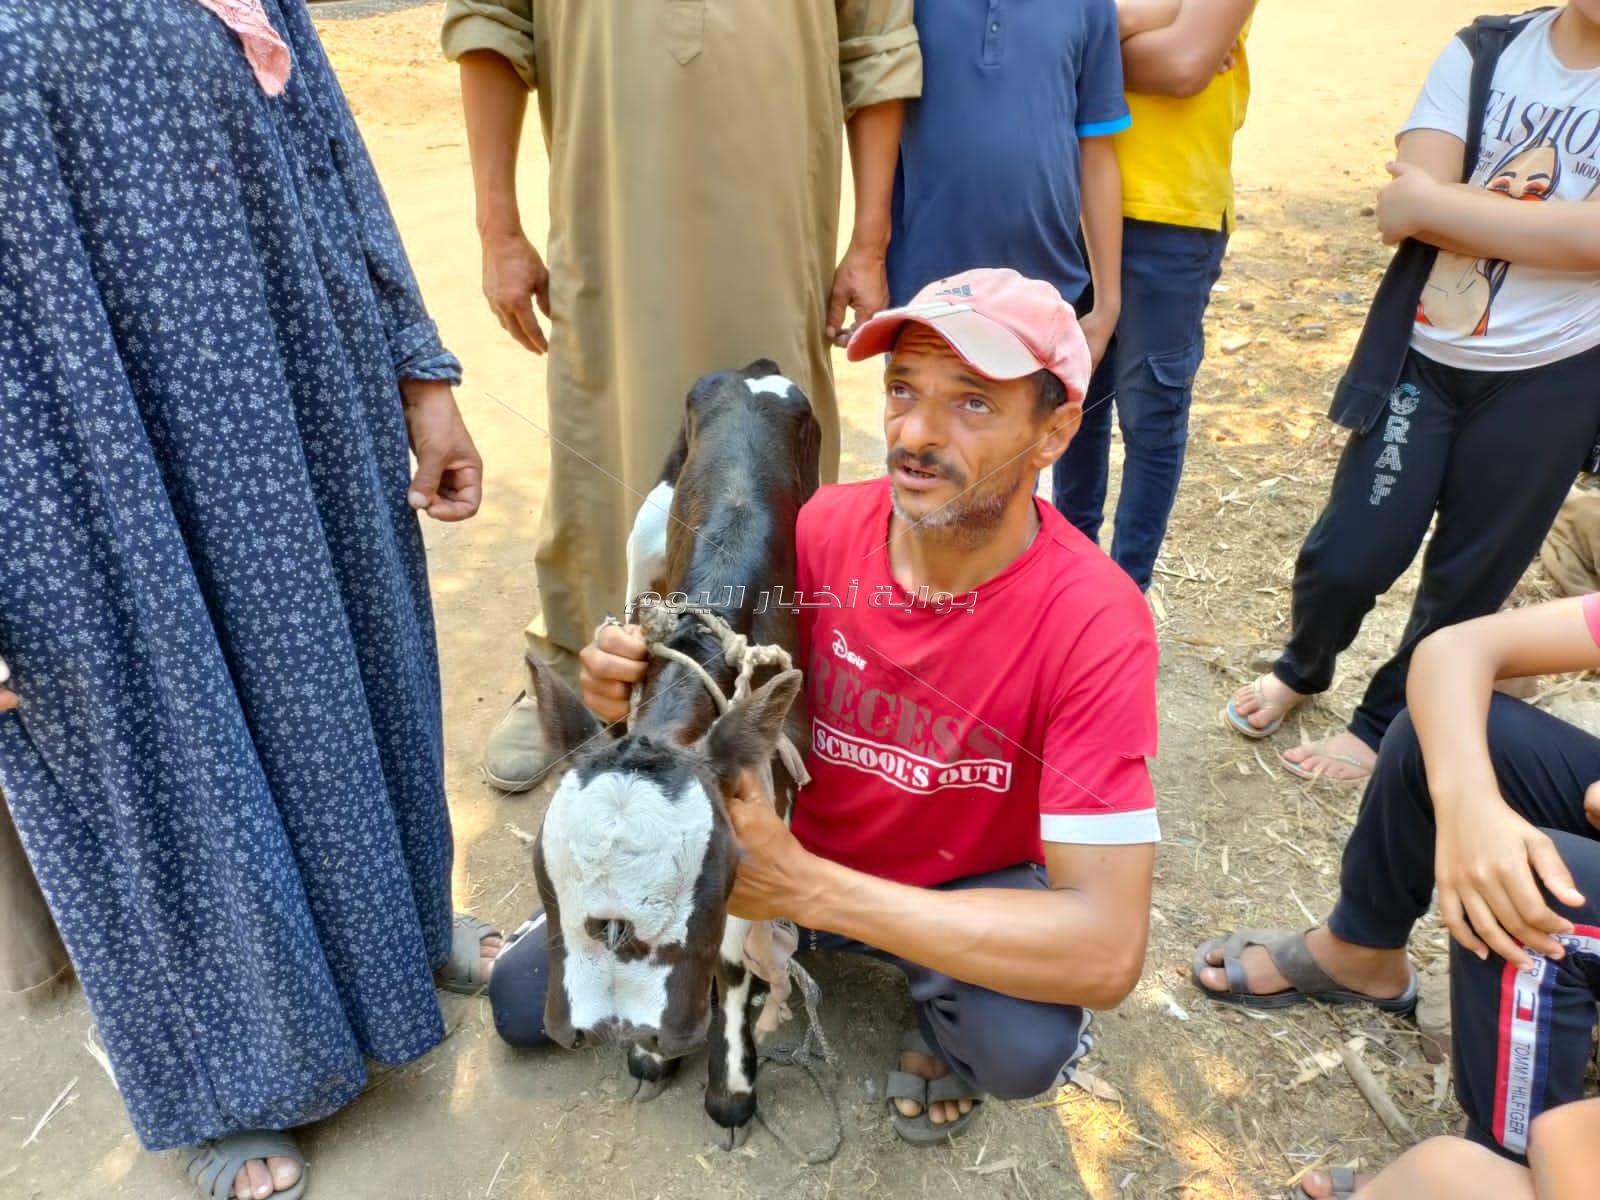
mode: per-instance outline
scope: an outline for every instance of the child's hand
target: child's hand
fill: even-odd
[[[1422,167],[1410,163],[1390,162],[1386,165],[1394,180],[1378,192],[1376,213],[1383,242],[1387,245],[1395,245],[1407,238],[1415,237],[1425,229],[1427,214],[1436,202],[1440,184]]]
[[[1090,351],[1092,367],[1097,369],[1103,359],[1115,330],[1119,315],[1116,311],[1109,311],[1102,306],[1098,306],[1080,320],[1080,328]]]

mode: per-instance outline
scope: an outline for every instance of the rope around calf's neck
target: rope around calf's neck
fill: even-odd
[[[712,697],[720,714],[727,712],[731,703],[749,695],[755,668],[771,665],[781,670],[793,669],[793,660],[786,650],[774,644],[755,644],[714,613],[680,604],[662,603],[643,606],[635,617],[645,631],[647,648],[653,657],[681,664],[697,677]],[[719,642],[721,657],[738,671],[731,700],[703,665],[690,656],[665,644],[683,613],[692,613]],[[797,786],[804,786],[811,781],[802,755],[787,734],[780,734],[774,750]],[[630,698],[629,726],[636,722],[643,689],[635,685]]]

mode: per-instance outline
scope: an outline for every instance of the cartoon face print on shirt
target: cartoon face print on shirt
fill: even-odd
[[[1441,250],[1419,301],[1417,321],[1451,333],[1480,337],[1487,334],[1494,302],[1505,281],[1510,265],[1504,261],[1478,258]],[[1544,141],[1542,131],[1509,152],[1495,167],[1484,185],[1486,191],[1518,201],[1543,202],[1556,192],[1561,180],[1561,156],[1556,144]]]
[[[1554,144],[1543,144],[1514,150],[1497,167],[1485,186],[1487,190],[1516,200],[1545,201],[1559,186],[1561,165],[1559,152]]]

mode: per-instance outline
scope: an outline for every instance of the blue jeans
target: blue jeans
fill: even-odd
[[[1107,488],[1113,400],[1126,454],[1115,520],[1111,556],[1143,591],[1148,588],[1178,488],[1186,447],[1192,384],[1204,353],[1203,314],[1220,273],[1227,233],[1129,219],[1124,222],[1121,322],[1089,387],[1080,431],[1053,470],[1053,501],[1060,512],[1087,537],[1098,542]]]

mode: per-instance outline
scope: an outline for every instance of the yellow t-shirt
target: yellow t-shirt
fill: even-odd
[[[1129,93],[1127,99],[1132,119],[1130,128],[1116,136],[1116,148],[1122,176],[1125,216],[1132,219],[1213,230],[1234,228],[1234,208],[1232,169],[1233,137],[1245,120],[1249,91],[1249,67],[1243,44],[1250,27],[1246,24],[1233,69],[1214,78],[1203,92],[1187,98]]]

